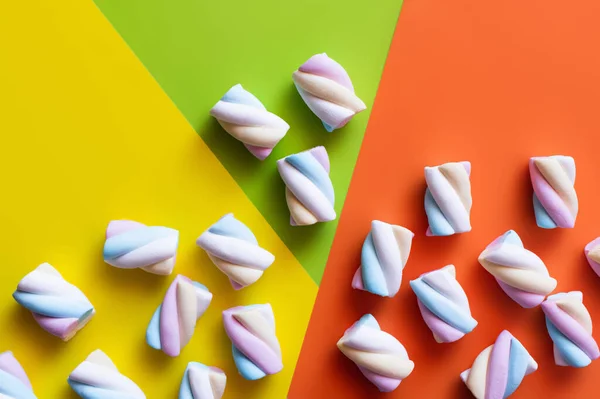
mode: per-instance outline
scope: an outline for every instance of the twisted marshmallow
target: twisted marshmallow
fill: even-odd
[[[96,350],[89,355],[86,360],[77,366],[71,373],[68,378],[68,382],[72,389],[83,399],[145,399],[146,397],[142,390],[130,379],[119,372],[116,366],[107,355],[100,350]]]
[[[30,382],[25,371],[10,350],[0,354],[0,399],[36,399]]]
[[[60,338],[65,341],[69,340],[91,320],[95,313],[94,307],[83,293],[75,286],[65,280],[59,272],[48,263],[44,263],[28,274],[19,282],[17,289],[13,294],[14,299],[21,305],[31,311],[36,322],[45,330],[51,334]]]
[[[336,216],[334,205],[335,197],[333,185],[329,176],[330,166],[328,155],[324,147],[320,146],[309,150],[288,156],[277,161],[278,170],[286,186],[286,201],[291,214],[290,221],[291,225],[307,225],[334,220]]]
[[[343,67],[324,53],[314,55],[296,70],[292,76],[295,85],[300,95],[311,110],[322,122],[325,128],[329,132],[344,126],[358,113],[366,109],[366,105],[356,95],[350,78]]]
[[[277,144],[285,135],[289,129],[289,125],[278,116],[268,111],[258,99],[239,84],[230,89],[209,112],[231,136],[242,142],[251,153],[260,160],[264,160],[272,151]]]
[[[538,227],[549,229],[558,227],[565,228],[573,228],[578,211],[578,199],[574,187],[576,170],[574,158],[566,156],[558,155],[545,157],[534,157],[530,159],[529,170],[534,191],[533,202],[536,220]]]
[[[225,330],[232,343],[232,348],[234,360],[240,374],[247,380],[256,380],[280,372],[283,368],[281,349],[275,333],[275,322],[272,308],[270,304],[239,306],[223,311],[223,319]]]
[[[432,332],[435,339],[438,343],[445,343],[457,341],[476,327],[478,323],[471,315],[468,299],[463,289],[456,279],[456,271],[454,265],[449,265],[440,269],[425,273],[415,280],[410,281],[410,285],[418,299],[418,305],[425,322]]]
[[[425,177],[427,185],[424,204],[429,226],[426,235],[431,236],[445,236],[471,231],[470,214],[472,203],[470,178],[471,168],[470,161],[444,163],[443,165],[432,167],[425,167]]]
[[[175,262],[179,236],[178,231],[167,227],[149,226],[133,221],[119,220],[110,222],[107,229],[103,254],[105,262],[118,268],[129,269],[139,268],[147,272],[160,275],[168,275],[172,272]]]
[[[254,283],[262,276],[264,271],[274,262],[275,258],[272,254],[259,246],[256,238],[250,229],[237,219],[231,213],[224,216],[201,235],[196,241],[197,245],[204,249],[212,261],[222,272],[228,276],[232,285],[236,289],[240,289]]]
[[[504,292],[516,302],[525,308],[531,308],[541,304],[546,295],[550,294],[556,287],[557,281],[550,276],[544,263],[536,254],[524,248],[522,241],[515,231],[509,230],[490,244],[479,256],[479,262],[487,271],[493,275]]]
[[[591,267],[598,276],[600,276],[600,236],[585,246],[584,251],[586,257]]]
[[[476,358],[471,368],[463,372],[460,376],[476,399],[504,399],[514,393],[526,376],[537,370],[538,365],[525,348],[511,333],[505,330],[499,335],[494,344],[483,350]]]
[[[395,296],[399,290],[402,279],[402,273],[408,259],[414,234],[409,230],[403,227],[375,220],[371,224],[371,229],[363,244],[361,256],[361,265],[355,273],[352,284],[353,288],[364,290],[380,296],[389,297]]]
[[[560,366],[585,367],[600,356],[600,350],[592,335],[592,322],[590,314],[583,304],[583,294],[578,291],[560,293],[550,296],[541,305],[546,317],[546,326],[554,344],[554,351],[555,363]]]
[[[223,371],[215,367],[209,367],[200,363],[194,362],[190,362],[185,370],[180,389],[178,399],[221,399],[223,395],[226,385],[226,376]]]
[[[154,313],[146,332],[146,341],[154,349],[161,350],[170,357],[178,356],[183,348],[188,344],[194,333],[197,321],[206,311],[212,299],[212,295],[205,286],[179,274],[169,287],[162,303]]]
[[[356,364],[365,377],[370,381],[382,392],[390,392],[396,389],[404,378],[409,376],[414,368],[414,363],[409,359],[406,349],[397,339],[387,332],[382,331],[376,319],[370,314],[366,314],[349,328],[345,332],[342,338],[338,341],[337,346],[342,353]]]

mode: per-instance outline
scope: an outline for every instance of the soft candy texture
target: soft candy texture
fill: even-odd
[[[275,333],[275,321],[273,311],[270,304],[239,306],[223,311],[223,320],[225,330],[232,343],[232,348],[234,360],[240,374],[247,380],[256,380],[280,372],[283,368],[281,348]]]
[[[585,246],[584,252],[589,264],[596,274],[600,277],[600,236]]]
[[[471,166],[470,162],[452,162],[433,167],[425,167],[425,177],[427,185],[424,204],[429,226],[426,235],[431,236],[445,236],[471,231],[470,216],[472,201],[470,180]]]
[[[328,155],[324,147],[320,146],[300,153],[291,155],[277,161],[278,170],[286,186],[286,201],[291,214],[290,221],[291,225],[310,225],[320,222],[333,221],[336,217],[334,206],[335,197],[333,185],[329,176],[330,166]]]
[[[438,343],[445,343],[457,341],[476,327],[478,323],[471,315],[468,299],[463,289],[456,279],[456,270],[452,264],[439,269],[423,274],[415,280],[410,281],[410,285],[418,299],[418,305],[425,322],[432,332],[435,339]]]
[[[147,343],[154,349],[161,350],[166,354],[173,357],[178,356],[183,348],[188,344],[194,333],[197,320],[204,314],[211,302],[213,296],[205,286],[179,274],[169,287],[162,303],[155,312],[147,329],[146,336]]]
[[[556,287],[557,281],[551,277],[543,261],[534,253],[524,248],[522,241],[515,231],[509,230],[490,244],[479,256],[479,262],[488,272],[492,274],[505,293],[524,308],[531,308],[540,304]]]
[[[530,159],[529,169],[534,192],[533,197],[534,210],[537,224],[540,228],[550,229],[558,227],[563,228],[573,228],[578,211],[578,199],[574,187],[576,170],[574,158],[567,156],[557,155],[545,157],[534,157]]]
[[[32,312],[34,318],[41,327],[49,333],[62,339],[68,341],[91,320],[95,313],[94,307],[83,293],[74,285],[66,281],[58,271],[48,263],[44,263],[28,274],[19,282],[17,289],[13,294],[14,299],[20,304]]]
[[[541,306],[546,317],[546,325],[550,336],[554,344],[554,351],[555,363],[560,366],[585,367],[600,356],[600,351],[597,343],[592,336],[592,322],[590,314],[583,304],[583,294],[578,291],[560,293],[549,296],[547,300],[543,302]]]
[[[106,239],[103,254],[105,262],[118,268],[129,269],[139,268],[147,272],[160,275],[170,275],[174,267],[179,238],[178,231],[170,228],[157,226],[148,226],[134,221],[118,220],[109,223],[106,233]]]
[[[33,392],[33,389],[25,371],[11,352],[9,351],[0,354],[0,399],[37,399]]]
[[[463,372],[459,375],[476,399],[502,399],[511,396],[522,382],[524,377],[536,371],[538,367],[536,362],[521,343],[509,332],[505,330],[499,335],[494,344],[486,348],[478,355],[470,369]]]
[[[258,99],[239,84],[230,89],[216,104],[209,112],[229,134],[243,143],[246,147],[256,158],[263,160],[269,155],[277,144],[285,135],[289,129],[289,125],[278,116],[268,111]]]
[[[72,389],[83,399],[145,399],[146,397],[142,390],[131,380],[127,377],[120,373],[115,365],[107,355],[100,350],[96,350],[89,355],[84,362],[78,365],[76,369],[72,371],[68,378],[68,382]]]
[[[250,229],[231,214],[226,214],[201,235],[196,241],[197,245],[204,249],[212,261],[222,272],[228,276],[233,287],[239,289],[254,283],[262,276],[264,271],[274,262],[275,258],[272,254],[259,246],[256,238]]]
[[[389,297],[395,296],[399,290],[401,283],[403,270],[408,259],[414,234],[409,230],[403,227],[375,220],[371,224],[371,230],[364,241],[361,254],[361,265],[355,273],[352,283],[353,288],[367,291],[380,296]]]
[[[295,85],[299,93],[307,105],[322,122],[325,128],[329,132],[344,126],[358,113],[366,109],[364,102],[356,96],[351,80],[344,68],[324,53],[314,55],[296,70],[292,76]]]
[[[225,390],[226,384],[226,376],[223,371],[215,367],[209,367],[200,363],[194,362],[190,362],[186,369],[181,384],[178,399],[221,399]]]
[[[367,314],[345,331],[342,338],[338,341],[337,346],[343,354],[355,363],[366,378],[370,381],[382,392],[390,392],[396,389],[403,380],[410,375],[414,368],[414,363],[409,359],[406,349],[397,339],[387,332],[382,331],[376,319],[371,314]]]

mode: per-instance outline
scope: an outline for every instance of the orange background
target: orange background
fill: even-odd
[[[583,246],[600,234],[600,210],[597,187],[600,182],[600,160],[597,156],[600,128],[600,54],[598,50],[600,5],[596,0],[547,1],[407,0],[403,9],[320,290],[290,394],[288,399],[351,398],[470,398],[458,374],[470,366],[478,353],[493,342],[501,330],[508,329],[523,343],[540,365],[539,370],[526,378],[512,398],[596,398],[600,361],[582,370],[555,366],[541,308],[525,310],[508,298],[477,262],[478,255],[492,240],[509,229],[516,229],[527,247],[541,257],[559,283],[556,291],[579,290],[598,327],[600,320],[600,278],[594,274],[583,256]],[[346,328],[368,311],[374,314],[384,329],[400,339],[416,364],[414,372],[392,394],[380,394],[360,373],[356,367],[338,351],[335,344]],[[422,319],[407,280],[450,263],[457,265],[457,277],[467,292],[479,327],[455,344],[436,344]],[[384,299],[350,289],[351,279],[360,261],[360,250],[373,218],[402,225],[417,233],[400,292],[394,299]],[[463,160],[471,160],[473,193],[472,232],[446,238],[425,238],[426,218],[423,209],[424,181],[423,166]],[[527,161],[533,155],[572,154],[577,164],[576,188],[580,199],[580,213],[574,230],[543,230],[535,226]]]

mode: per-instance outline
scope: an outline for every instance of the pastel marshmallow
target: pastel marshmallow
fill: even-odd
[[[600,236],[585,246],[584,251],[587,260],[590,266],[597,275],[600,276]]]
[[[214,367],[210,367],[197,362],[190,362],[186,369],[181,384],[178,399],[221,399],[224,393],[227,379],[225,374],[221,369]]]
[[[0,399],[36,399],[32,386],[25,371],[12,352],[7,351],[0,354]]]

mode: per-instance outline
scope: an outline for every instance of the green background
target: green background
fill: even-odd
[[[336,209],[339,219],[400,9],[403,0],[356,1],[352,0],[269,0],[247,1],[167,0],[95,0],[98,6],[184,115],[213,151],[316,282],[320,283],[338,221],[304,227],[290,227],[283,185],[275,166],[276,159],[319,145],[327,146],[332,166],[331,176],[336,192]],[[312,55],[323,51],[345,67],[353,81],[357,95],[367,104],[368,110],[358,115],[343,129],[328,133],[300,98],[291,80],[291,73]],[[228,135],[209,114],[209,110],[230,87],[238,83],[256,95],[270,111],[280,116],[291,125],[289,132],[265,161],[260,162],[249,153],[242,144]],[[202,207],[203,199],[198,197],[198,206]]]

